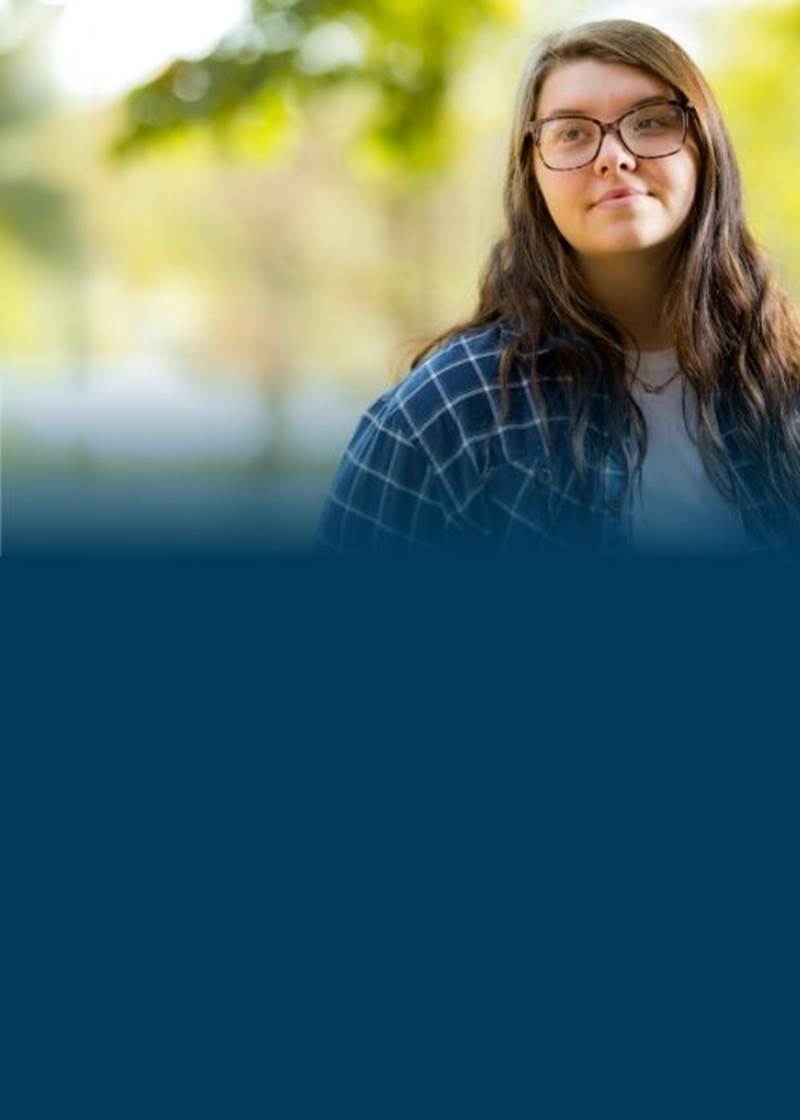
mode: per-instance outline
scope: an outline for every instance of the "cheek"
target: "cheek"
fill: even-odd
[[[575,222],[578,209],[578,199],[574,197],[575,191],[570,189],[571,183],[556,181],[552,181],[549,176],[536,174],[536,179],[545,207],[557,228],[563,233],[567,229]]]
[[[687,218],[692,209],[697,187],[696,175],[693,168],[689,168],[682,177],[674,192],[675,200],[675,216],[681,223]]]
[[[690,158],[681,164],[671,169],[671,173],[664,183],[665,188],[672,201],[672,209],[684,216],[691,210],[697,188],[697,171],[694,161]]]

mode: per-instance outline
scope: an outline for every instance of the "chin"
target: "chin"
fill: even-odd
[[[630,230],[604,240],[602,244],[598,244],[588,251],[598,254],[606,254],[621,253],[648,249],[660,244],[663,239],[656,237],[643,231]]]

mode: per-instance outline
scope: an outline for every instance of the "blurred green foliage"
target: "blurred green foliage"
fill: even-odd
[[[735,22],[727,11],[712,14],[707,30],[711,42],[725,43],[725,49],[708,74],[729,127],[742,171],[748,217],[756,234],[777,262],[784,279],[800,301],[800,65],[800,2],[770,6],[760,5],[738,10]]]
[[[61,186],[31,171],[25,151],[25,141],[38,121],[45,119],[52,109],[54,98],[48,82],[42,48],[50,23],[57,13],[43,9],[37,0],[8,0],[0,12],[0,226],[4,235],[14,244],[49,262],[58,265],[71,262],[79,248],[72,198]]]
[[[251,0],[249,19],[203,59],[175,61],[155,79],[132,91],[126,100],[126,121],[111,150],[119,157],[147,144],[181,132],[200,122],[211,122],[223,132],[243,109],[257,105],[267,126],[264,144],[298,120],[310,99],[336,87],[358,87],[368,93],[370,106],[358,132],[361,144],[376,158],[400,169],[421,171],[441,164],[450,152],[444,108],[453,77],[463,65],[476,33],[490,25],[510,22],[518,16],[518,0],[462,0],[456,5],[441,4],[440,0]]]
[[[0,340],[19,354],[56,353],[73,336],[93,359],[117,364],[131,354],[172,354],[176,365],[278,389],[317,376],[356,387],[385,385],[388,365],[405,370],[405,344],[438,332],[472,307],[480,266],[499,231],[502,186],[514,88],[526,55],[541,31],[537,4],[517,0],[467,0],[452,10],[428,0],[253,0],[249,18],[204,59],[179,60],[115,105],[54,101],[36,58],[37,20],[32,11],[53,15],[35,0],[16,0],[0,10],[0,239],[7,279],[0,314]],[[705,27],[697,16],[704,52],[698,57],[719,96],[744,173],[748,218],[791,289],[800,294],[800,194],[797,184],[800,89],[800,5],[720,10]],[[579,22],[589,11],[574,1],[564,21]]]

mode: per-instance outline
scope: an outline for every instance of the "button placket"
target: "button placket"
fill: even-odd
[[[632,515],[629,501],[627,506],[624,499],[625,464],[621,454],[616,446],[612,446],[606,454],[602,469],[602,485],[603,507],[607,515],[603,535],[606,547],[615,547],[613,541],[617,541],[627,548],[631,547],[633,538]]]

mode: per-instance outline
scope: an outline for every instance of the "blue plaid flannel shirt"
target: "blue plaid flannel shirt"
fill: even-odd
[[[500,357],[512,334],[508,327],[497,324],[456,334],[370,406],[360,420],[336,472],[319,517],[313,547],[316,555],[412,554],[448,549],[550,552],[561,551],[625,554],[632,550],[632,517],[630,502],[623,504],[624,467],[618,452],[610,451],[589,463],[590,485],[588,501],[580,494],[578,477],[565,451],[568,415],[566,408],[551,417],[553,451],[547,448],[538,411],[525,370],[513,368],[509,377],[510,409],[500,422]],[[755,551],[771,551],[776,542],[761,535],[747,514],[762,500],[754,475],[739,455],[730,430],[726,434],[745,532]],[[542,377],[563,382],[567,379],[543,368]],[[538,352],[540,356],[553,348],[544,342]]]

